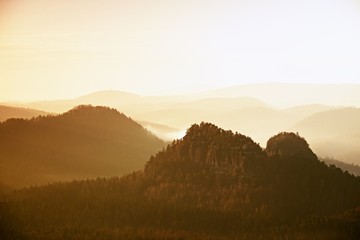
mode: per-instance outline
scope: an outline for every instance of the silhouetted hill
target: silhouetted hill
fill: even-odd
[[[326,164],[330,166],[331,165],[335,165],[335,166],[356,176],[360,176],[360,167],[359,165],[346,163],[342,161],[331,158],[321,158],[320,160],[324,162]]]
[[[316,113],[318,113],[333,110],[341,107],[336,107],[332,106],[317,104],[310,104],[308,105],[304,105],[296,106],[288,108],[283,109],[283,113],[284,112],[303,118],[304,118],[308,117]]]
[[[296,134],[284,132],[270,138],[264,151],[255,143],[251,139],[240,134],[234,134],[230,131],[225,131],[211,124],[202,123],[191,127],[184,138],[168,146],[166,150],[160,152],[146,164],[144,172],[146,176],[152,176],[163,185],[164,181],[174,181],[180,185],[190,180],[190,184],[196,182],[207,186],[211,185],[215,186],[219,184],[224,187],[236,186],[242,182],[246,185],[255,186],[261,190],[255,194],[251,189],[248,196],[254,197],[253,202],[266,205],[276,214],[282,215],[287,208],[285,215],[312,214],[324,214],[333,213],[355,207],[359,204],[360,195],[354,197],[350,191],[348,196],[335,196],[340,201],[324,205],[325,199],[335,197],[331,195],[349,188],[358,191],[360,182],[350,175],[342,173],[340,169],[330,168],[320,162],[309,146],[306,140]],[[174,191],[175,186],[170,185],[168,191]],[[257,197],[268,195],[266,200]],[[318,191],[329,191],[319,195]],[[182,192],[181,188],[175,192]]]
[[[0,122],[4,121],[11,118],[29,118],[36,117],[42,115],[46,115],[50,114],[46,112],[33,109],[16,107],[6,106],[0,105]]]
[[[10,119],[0,124],[0,151],[1,181],[13,186],[27,186],[31,184],[43,184],[49,182],[105,176],[116,176],[142,168],[149,155],[153,154],[164,146],[163,142],[147,131],[140,125],[116,110],[104,107],[79,106],[63,114],[55,116],[38,117],[30,120],[18,119]]]
[[[360,133],[357,132],[358,118],[342,112],[341,108],[345,106],[358,106],[360,91],[359,84],[301,84],[273,83],[261,83],[257,84],[245,84],[206,92],[175,96],[142,96],[121,91],[100,91],[76,98],[67,100],[26,103],[14,105],[61,113],[81,104],[87,104],[104,105],[118,109],[125,114],[139,121],[169,126],[181,130],[175,133],[172,129],[156,128],[149,128],[153,133],[167,141],[178,138],[186,129],[190,125],[195,122],[207,121],[250,136],[264,147],[267,139],[271,136],[282,131],[289,131],[298,132],[308,140],[317,154],[322,157],[334,157],[349,163],[360,164],[359,155]],[[326,111],[334,113],[325,116]],[[312,119],[315,115],[318,120]],[[344,120],[338,120],[340,116]],[[349,136],[344,135],[350,132]],[[333,136],[335,132],[338,136]]]
[[[225,176],[230,176],[233,174],[241,174],[250,171],[250,172],[258,170],[259,166],[259,161],[266,156],[262,151],[259,145],[254,142],[249,138],[243,135],[223,130],[212,124],[206,123],[202,123],[199,125],[193,125],[188,129],[186,134],[182,140],[175,141],[164,150],[160,152],[149,160],[145,167],[145,175],[152,176],[161,181],[174,177],[177,178],[179,171],[181,176],[190,175],[198,179],[200,175],[205,174],[203,181],[205,185],[210,183],[206,181],[208,172],[203,172],[207,169]],[[185,179],[178,179],[179,182]]]
[[[184,138],[173,142],[166,148],[150,158],[143,171],[136,172],[120,178],[90,180],[25,189],[9,194],[1,201],[5,218],[6,227],[3,231],[8,240],[18,236],[31,239],[202,239],[358,239],[360,222],[360,179],[348,174],[333,166],[328,167],[317,159],[305,139],[296,134],[283,132],[270,138],[264,151],[249,137],[221,129],[209,122],[190,126]]]
[[[317,135],[323,137],[327,137],[329,136],[334,137],[343,135],[351,135],[360,133],[360,125],[358,124],[360,121],[360,108],[341,108],[338,109],[320,112],[314,114],[308,117],[296,124],[293,128],[305,135]]]
[[[48,101],[40,101],[24,103],[13,103],[10,105],[17,106],[27,107],[49,111],[58,113],[62,113],[71,109],[76,106],[86,104],[108,106],[114,108],[121,109],[122,112],[133,115],[135,113],[141,112],[145,109],[150,110],[154,109],[158,109],[169,104],[179,100],[178,97],[174,96],[171,97],[161,96],[143,97],[132,93],[121,91],[106,90],[102,91],[99,91],[75,98],[71,99],[64,99]]]
[[[270,138],[267,143],[266,149],[267,155],[271,158],[286,159],[290,160],[297,159],[301,159],[301,161],[311,160],[312,161],[317,161],[317,156],[313,153],[305,139],[301,137],[297,134],[293,133],[282,132]]]
[[[202,97],[235,97],[244,96],[256,98],[268,104],[278,107],[290,107],[299,105],[320,104],[334,106],[352,106],[359,107],[360,99],[360,84],[324,84],[302,83],[287,83],[275,82],[273,83],[263,83],[245,84],[218,89],[206,92],[202,94]]]
[[[334,157],[350,163],[360,163],[358,158],[359,152],[360,133],[353,139],[353,136],[344,136],[346,132],[352,131],[356,133],[358,119],[342,113],[340,104],[356,106],[359,87],[358,85],[297,84],[267,83],[265,84],[247,84],[209,92],[177,96],[142,96],[121,91],[99,91],[78,98],[67,100],[37,102],[21,105],[54,112],[61,112],[66,111],[79,104],[89,104],[104,105],[119,109],[125,114],[141,122],[151,122],[153,127],[148,125],[148,129],[158,136],[167,141],[179,138],[189,125],[195,122],[207,121],[250,136],[264,147],[267,139],[271,136],[282,131],[289,131],[300,132],[311,144],[315,152],[323,157]],[[313,114],[320,114],[330,110],[334,112],[332,116],[323,117],[318,121],[311,120]],[[343,115],[345,120],[330,125],[327,130],[321,130],[329,123]],[[180,131],[156,127],[154,124],[167,125]],[[329,138],[329,134],[337,133],[342,135]],[[269,104],[277,106],[291,108],[279,109]],[[308,120],[311,122],[309,127],[305,124]],[[350,123],[350,119],[356,119]],[[322,126],[317,128],[318,123]]]
[[[134,94],[121,91],[112,91],[108,90],[95,92],[78,98],[65,100],[53,101],[44,101],[20,104],[32,108],[61,113],[68,110],[77,105],[82,104],[104,105],[120,109],[124,112],[131,115],[139,113],[138,109],[144,108],[144,103],[150,111],[160,110],[167,107],[169,103],[174,104],[173,108],[179,108],[179,104],[205,99],[218,99],[215,104],[216,105],[224,98],[236,100],[237,98],[256,99],[256,101],[270,105],[276,108],[290,108],[295,106],[308,105],[349,106],[359,107],[360,97],[360,84],[320,84],[298,83],[269,83],[245,84],[212,90],[204,92],[184,95],[172,96],[155,96],[145,97]],[[131,105],[131,108],[124,110],[123,107]],[[227,107],[223,103],[222,107]],[[134,113],[131,109],[135,109]]]
[[[173,104],[172,107],[187,109],[202,110],[213,112],[215,109],[219,113],[238,109],[254,107],[268,107],[268,105],[261,101],[257,99],[248,97],[238,97],[234,98],[224,97],[214,97],[212,98],[207,98],[197,99],[189,101]]]
[[[290,128],[290,130],[298,132],[305,137],[312,145],[317,154],[323,157],[333,157],[351,163],[360,164],[360,108],[340,108],[338,109],[321,112],[311,115]]]

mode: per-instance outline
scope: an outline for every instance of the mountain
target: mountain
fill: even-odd
[[[149,130],[166,140],[177,138],[184,132],[188,126],[195,122],[207,121],[222,125],[230,129],[252,135],[258,141],[264,144],[269,136],[279,131],[283,131],[300,119],[293,115],[276,109],[257,99],[249,97],[215,97],[201,98],[197,95],[175,96],[149,96],[145,97],[121,91],[99,91],[75,99],[55,101],[39,102],[30,103],[24,105],[58,112],[62,112],[80,104],[89,104],[104,105],[118,109],[140,122],[150,122],[154,124],[165,125],[180,130],[175,132],[171,129],[165,130],[163,127],[160,131],[156,128],[150,127]],[[262,132],[258,131],[260,124],[262,127]]]
[[[178,199],[177,205],[185,202],[210,209],[219,208],[224,210],[228,208],[238,211],[250,208],[265,207],[263,214],[269,214],[279,218],[314,214],[325,215],[342,212],[360,205],[360,195],[353,195],[351,191],[360,191],[360,179],[344,173],[339,168],[329,167],[320,162],[305,139],[294,133],[282,132],[270,138],[264,150],[250,138],[240,134],[223,130],[211,124],[203,123],[191,127],[183,139],[174,142],[149,160],[145,166],[144,174],[161,187],[159,198],[175,197],[169,194],[174,191],[183,198]],[[182,187],[183,184],[191,186],[196,189],[194,195]],[[218,200],[205,200],[209,196],[218,196]],[[221,189],[227,193],[221,196],[215,189]],[[206,189],[208,195],[197,195]],[[245,195],[249,198],[250,205],[246,205]],[[344,193],[344,188],[351,192]],[[230,201],[231,196],[237,198]],[[331,200],[335,195],[337,200]],[[341,193],[346,195],[337,196]]]
[[[360,124],[359,126],[360,118],[360,108],[341,108],[333,110],[316,113],[304,119],[289,129],[292,131],[296,131],[307,138],[318,154],[324,157],[333,157],[337,159],[341,159],[346,162],[360,164]]]
[[[358,239],[360,232],[360,178],[348,174],[333,166],[329,167],[318,160],[305,139],[294,133],[282,132],[270,138],[265,150],[247,136],[222,129],[210,123],[193,124],[182,139],[174,141],[161,151],[149,158],[143,170],[119,178],[99,179],[56,184],[19,190],[6,195],[2,200],[3,213],[0,217],[4,239],[170,239],[314,239]]]
[[[139,101],[141,97],[135,94],[130,93],[121,91],[108,90],[106,91],[100,91],[85,95],[73,100],[88,104],[92,104],[110,106],[125,104],[126,104]]]
[[[135,116],[136,119],[146,119],[151,122],[159,123],[164,125],[173,126],[179,129],[184,129],[194,122],[198,122],[205,121],[224,126],[226,128],[243,133],[247,135],[251,135],[255,140],[263,145],[265,145],[268,138],[278,132],[284,131],[299,121],[299,117],[293,115],[282,111],[265,106],[241,107],[230,109],[213,104],[213,109],[199,108],[192,108],[190,104],[187,108],[178,108],[147,112]]]
[[[211,111],[216,111],[217,113],[229,111],[238,109],[254,107],[268,107],[268,105],[261,101],[257,99],[248,97],[238,97],[234,98],[224,97],[215,97],[211,98],[204,98],[181,102],[171,106],[173,107],[185,109],[201,110],[208,111],[213,112]]]
[[[320,160],[324,162],[325,163],[330,166],[330,165],[334,165],[334,166],[338,167],[344,171],[346,171],[356,176],[360,176],[360,167],[359,165],[346,163],[342,161],[331,158],[321,158]]]
[[[357,101],[359,85],[355,84],[342,84],[338,85],[324,84],[299,84],[265,83],[263,84],[248,84],[196,94],[177,96],[140,96],[135,94],[119,91],[99,91],[75,99],[56,101],[31,103],[20,106],[30,107],[55,112],[62,112],[80,104],[100,104],[115,108],[139,122],[152,123],[147,125],[148,130],[165,141],[176,139],[182,136],[188,126],[195,122],[207,121],[250,136],[264,147],[268,138],[281,131],[290,131],[299,132],[308,139],[315,152],[323,157],[334,157],[350,163],[359,163],[359,149],[360,136],[356,129],[358,125],[356,121],[349,122],[354,117],[344,112],[340,109],[352,109],[341,105],[357,106]],[[327,130],[322,128],[342,116],[348,116],[343,122],[336,120],[336,124],[330,124]],[[320,116],[320,120],[313,120],[311,115]],[[319,113],[335,111],[327,116]],[[171,126],[169,128],[158,127],[159,125]],[[323,122],[319,128],[315,127]],[[314,126],[313,121],[318,121]],[[338,136],[333,136],[336,131]],[[306,121],[310,122],[308,127]]]
[[[0,124],[0,178],[0,182],[16,187],[59,181],[89,178],[101,176],[118,176],[142,168],[149,155],[153,154],[164,146],[164,142],[154,136],[140,125],[116,110],[105,107],[79,106],[61,115],[37,117],[29,120],[21,119],[10,119]]]
[[[344,135],[355,135],[360,132],[360,125],[358,124],[360,121],[360,108],[352,108],[343,108],[327,111],[316,113],[304,119],[295,125],[293,128],[297,130],[301,131],[304,136],[317,135],[323,137],[334,137]]]
[[[307,105],[304,105],[296,106],[288,108],[283,109],[283,113],[284,112],[303,118],[304,118],[308,117],[316,113],[328,111],[336,109],[337,107],[330,106],[318,104],[311,104]]]
[[[100,91],[89,94],[73,99],[50,101],[30,102],[32,103],[15,104],[49,111],[61,113],[78,105],[89,104],[107,106],[120,109],[128,114],[134,115],[137,114],[141,114],[147,111],[156,111],[172,109],[181,109],[215,111],[227,111],[247,107],[264,107],[268,105],[254,98],[244,97],[228,98],[230,97],[198,98],[197,95],[175,96],[141,96],[126,92],[105,90],[107,91]]]
[[[0,105],[0,122],[4,121],[10,118],[31,118],[36,117],[42,115],[48,115],[49,113],[42,111],[33,109],[16,107],[6,106]]]
[[[172,178],[177,178],[177,170],[183,174],[196,177],[200,179],[202,173],[205,173],[206,169],[213,167],[215,171],[221,172],[225,175],[240,174],[257,169],[259,161],[265,157],[261,147],[248,137],[240,134],[234,134],[230,131],[223,130],[212,124],[206,123],[202,123],[199,125],[193,125],[187,131],[186,135],[181,140],[175,141],[165,150],[150,158],[145,167],[144,173],[148,176],[152,176],[161,181],[162,177],[167,179]],[[184,166],[186,170],[184,173]],[[181,182],[183,180],[177,179]],[[207,181],[201,180],[205,183]]]
[[[34,108],[43,110],[51,112],[62,113],[71,109],[76,106],[81,105],[85,105],[89,104],[94,105],[109,106],[109,107],[121,109],[121,111],[130,114],[137,113],[143,111],[143,109],[147,109],[151,110],[160,108],[174,102],[183,101],[182,97],[174,96],[148,96],[144,97],[131,93],[122,91],[110,90],[104,90],[91,93],[86,95],[71,99],[66,99],[46,101],[29,102],[19,103],[8,103],[7,105],[18,107],[18,106]]]
[[[66,99],[46,101],[29,102],[21,103],[11,103],[12,106],[18,106],[29,107],[42,110],[51,112],[62,113],[70,110],[76,106],[81,105],[89,105],[87,104],[96,105],[114,107],[118,107],[129,104],[138,102],[142,97],[138,96],[138,95],[121,91],[115,91],[105,90],[92,93],[72,99]]]
[[[27,103],[14,103],[15,106],[23,106],[51,112],[61,113],[68,110],[77,105],[82,104],[104,105],[116,108],[120,107],[123,112],[131,115],[142,112],[145,108],[149,111],[154,111],[166,108],[170,105],[195,101],[205,99],[215,99],[215,106],[225,98],[236,100],[237,98],[252,99],[270,106],[277,108],[290,108],[303,105],[334,106],[340,107],[347,106],[360,107],[360,84],[321,84],[299,83],[285,83],[275,82],[269,83],[245,84],[203,92],[185,95],[169,96],[141,96],[134,94],[121,91],[108,90],[95,92],[78,98],[65,100],[51,101],[46,101]],[[253,107],[255,102],[251,102],[245,107]],[[208,100],[206,100],[206,107],[210,106]],[[228,105],[222,104],[222,108]],[[179,108],[179,106],[173,106],[173,108]],[[127,106],[125,110],[121,107]],[[323,108],[318,110],[324,110]]]
[[[276,82],[272,83],[266,83],[246,84],[213,90],[202,93],[201,97],[205,98],[212,97],[250,97],[258,99],[270,105],[280,108],[287,108],[300,105],[317,104],[336,106],[349,106],[360,107],[360,84],[323,84],[301,83],[285,83]]]

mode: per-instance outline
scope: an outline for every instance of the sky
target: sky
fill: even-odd
[[[100,90],[122,90],[144,95],[164,95],[188,93],[234,85],[263,82],[351,83],[360,83],[360,0],[305,0],[301,1],[281,0],[206,0],[130,0],[52,0],[0,0],[0,101],[29,101],[71,98]]]

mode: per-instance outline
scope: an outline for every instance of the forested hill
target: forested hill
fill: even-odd
[[[50,114],[46,112],[33,109],[16,107],[0,105],[0,122],[4,121],[10,118],[29,118],[36,117],[42,115],[46,115]]]
[[[296,134],[283,132],[273,137],[268,140],[266,149],[263,149],[250,138],[241,134],[224,130],[212,124],[203,122],[199,125],[195,124],[188,129],[186,134],[182,139],[173,141],[167,148],[159,152],[148,161],[145,166],[144,173],[147,177],[155,176],[158,180],[164,171],[168,172],[170,178],[177,178],[173,171],[183,172],[182,175],[189,175],[192,170],[194,175],[200,175],[204,170],[198,172],[192,167],[188,168],[189,171],[184,171],[184,166],[189,165],[194,166],[198,165],[202,169],[208,169],[211,173],[228,177],[232,176],[241,179],[256,180],[257,184],[261,179],[268,183],[269,178],[279,178],[283,174],[287,174],[292,177],[296,174],[303,175],[303,179],[308,178],[314,173],[314,178],[321,178],[322,171],[331,171],[326,165],[319,161],[317,157],[310,148],[305,139]],[[179,178],[177,182],[182,182]]]
[[[115,110],[105,107],[82,106],[75,108],[63,114],[54,116],[42,116],[28,120],[22,119],[10,119],[0,124],[0,181],[4,183],[15,187],[49,183],[49,182],[90,178],[101,176],[117,176],[137,170],[142,169],[151,154],[157,153],[166,144],[154,136],[137,123]]]
[[[293,133],[281,133],[269,139],[266,149],[262,149],[249,138],[240,134],[223,130],[209,123],[191,126],[183,139],[174,142],[151,158],[146,164],[144,170],[130,174],[120,178],[101,179],[54,184],[41,187],[25,189],[11,193],[0,198],[0,209],[3,213],[0,217],[0,230],[5,239],[209,239],[359,239],[360,233],[360,178],[343,172],[333,166],[329,167],[319,161],[304,139]],[[62,117],[68,118],[78,110]],[[82,114],[89,115],[88,109]]]
[[[310,148],[306,140],[294,133],[280,133],[268,140],[266,149],[263,150],[249,138],[242,135],[223,130],[211,124],[204,123],[191,126],[184,138],[169,145],[166,150],[160,152],[145,165],[144,175],[161,186],[161,193],[171,198],[178,196],[187,196],[176,204],[183,204],[186,198],[189,205],[193,204],[207,208],[228,209],[246,212],[250,209],[256,210],[256,214],[265,216],[290,217],[302,215],[325,215],[337,213],[360,206],[360,178],[344,173],[340,169],[333,166],[329,167],[320,161]],[[205,189],[209,191],[215,191],[210,194],[197,195]],[[197,191],[191,191],[184,186],[196,187]]]
[[[202,168],[212,167],[219,173],[226,175],[245,174],[249,169],[254,170],[260,167],[259,161],[265,158],[265,154],[259,145],[250,138],[237,133],[235,134],[230,131],[225,131],[210,123],[202,123],[199,125],[194,125],[189,128],[184,138],[180,140],[176,140],[163,151],[156,154],[155,157],[151,157],[145,168],[145,174],[149,175],[153,174],[159,176],[162,170],[169,171],[170,175],[174,176],[171,172],[171,167],[181,164],[199,165]],[[179,171],[183,171],[182,167],[177,167],[173,170]],[[170,169],[166,169],[169,165]]]

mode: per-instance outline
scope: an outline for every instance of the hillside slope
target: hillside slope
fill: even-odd
[[[2,202],[4,207],[5,239],[21,238],[30,239],[218,239],[224,240],[237,239],[358,239],[360,222],[360,178],[343,172],[337,168],[327,166],[319,161],[304,139],[293,133],[281,133],[269,139],[266,149],[262,149],[248,137],[221,129],[210,123],[202,123],[189,128],[183,139],[175,141],[166,148],[150,158],[143,171],[117,178],[54,184],[46,186],[21,190],[8,195]]]
[[[203,93],[202,97],[234,97],[243,96],[252,97],[277,107],[288,107],[300,105],[316,104],[320,104],[334,106],[354,106],[359,107],[360,99],[360,84],[330,84],[298,83],[294,83],[270,82],[268,83],[259,83],[238,85],[210,91]]]
[[[333,110],[316,113],[304,119],[289,129],[298,132],[306,138],[310,142],[317,154],[323,157],[332,157],[350,163],[360,164],[360,108],[341,108]]]
[[[49,113],[42,111],[33,109],[16,107],[6,106],[0,105],[0,122],[4,121],[11,118],[29,118],[36,117],[42,115],[48,115]]]
[[[0,181],[15,187],[33,184],[42,184],[50,182],[68,180],[88,178],[102,176],[117,176],[142,168],[149,156],[164,147],[164,142],[152,135],[140,125],[129,118],[113,109],[102,107],[80,106],[61,115],[41,117],[29,120],[19,119],[10,119],[0,124]]]

